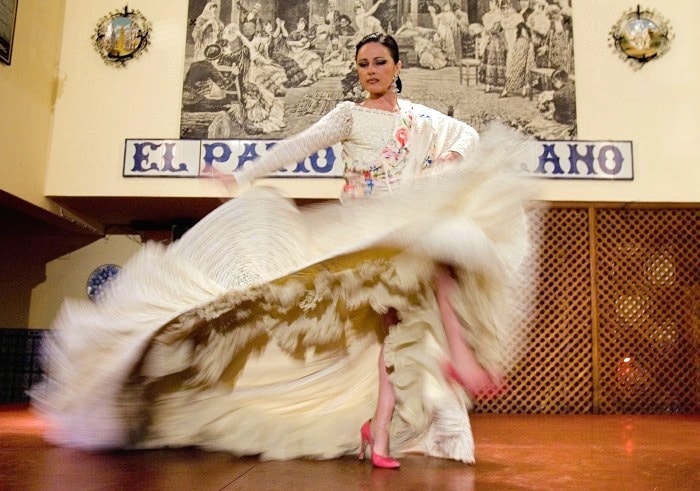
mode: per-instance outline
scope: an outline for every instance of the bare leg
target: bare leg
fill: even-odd
[[[389,456],[389,429],[395,405],[395,396],[389,379],[384,360],[384,348],[382,344],[378,361],[379,376],[378,399],[374,414],[371,421],[371,430],[374,452],[382,456]]]
[[[446,335],[451,361],[458,382],[472,395],[484,394],[499,388],[503,383],[501,374],[490,373],[478,362],[471,347],[462,337],[462,326],[459,319],[453,309],[449,297],[451,292],[457,285],[447,269],[441,268],[438,274],[437,283],[437,299],[444,330]]]

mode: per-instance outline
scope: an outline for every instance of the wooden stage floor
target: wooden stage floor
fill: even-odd
[[[91,453],[51,446],[41,438],[43,423],[26,407],[0,407],[0,490],[321,490],[573,490],[700,490],[700,416],[608,416],[578,415],[556,416],[473,415],[472,422],[476,443],[477,464],[472,465],[415,455],[403,456],[401,470],[373,469],[368,462],[359,462],[353,457],[324,461],[299,460],[278,462],[261,462],[252,457],[239,458],[229,454],[188,449]]]

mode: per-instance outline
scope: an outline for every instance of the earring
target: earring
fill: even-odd
[[[397,84],[398,74],[394,76],[394,77],[391,84],[390,89],[392,92],[397,93],[398,91]]]

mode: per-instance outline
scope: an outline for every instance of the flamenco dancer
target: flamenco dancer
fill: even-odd
[[[44,355],[46,378],[33,393],[33,403],[50,423],[46,437],[56,444],[91,449],[195,446],[270,459],[333,458],[369,449],[373,466],[398,469],[400,462],[391,454],[411,451],[473,463],[474,448],[467,410],[476,396],[500,389],[507,358],[506,347],[518,324],[509,310],[518,273],[529,250],[524,204],[533,191],[504,168],[516,161],[523,142],[512,135],[478,135],[472,127],[429,108],[399,98],[401,64],[397,42],[387,34],[366,35],[356,46],[356,70],[367,97],[362,103],[343,101],[312,127],[276,145],[272,151],[234,175],[241,196],[222,205],[170,246],[149,243],[129,261],[98,303],[67,300],[58,315]],[[267,187],[248,187],[254,180],[340,141],[346,175],[340,203],[299,208]]]

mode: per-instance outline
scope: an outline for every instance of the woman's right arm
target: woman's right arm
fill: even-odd
[[[245,186],[256,179],[270,174],[288,165],[301,161],[318,150],[324,149],[349,138],[352,128],[352,116],[351,112],[352,102],[344,102],[339,104],[331,111],[312,126],[296,135],[281,141],[274,146],[271,150],[258,160],[252,162],[248,162],[244,168],[234,173],[235,178],[239,185]]]

